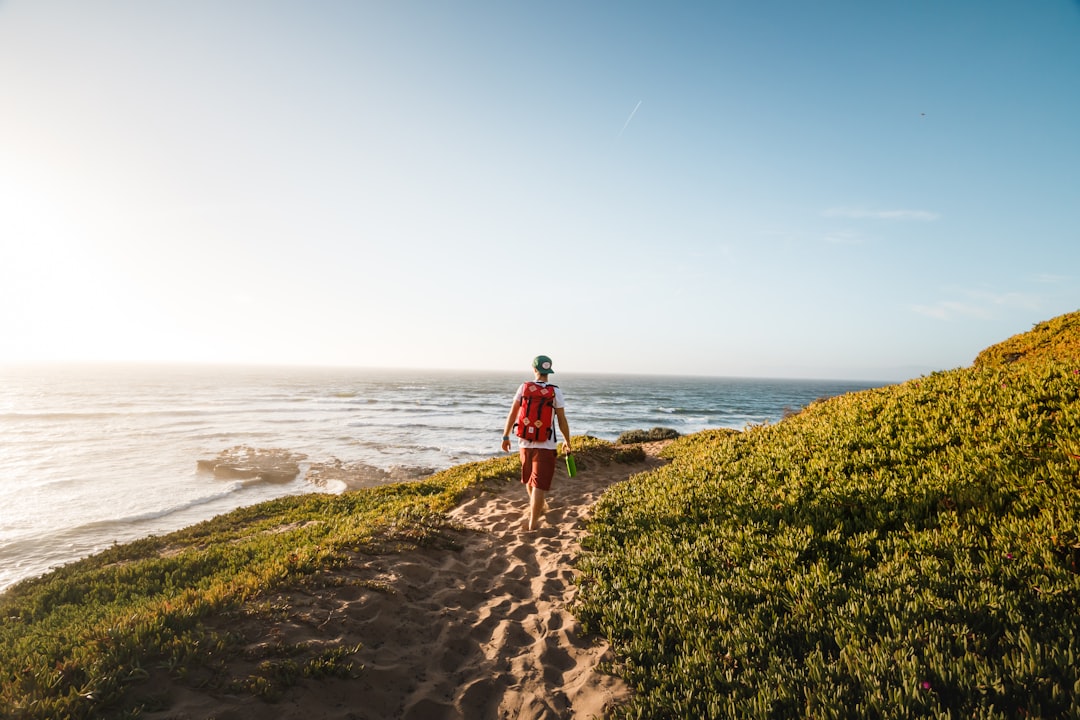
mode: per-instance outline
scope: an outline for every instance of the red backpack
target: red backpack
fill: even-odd
[[[555,392],[556,386],[542,384],[534,382],[525,382],[523,388],[522,397],[517,422],[515,426],[516,435],[521,438],[530,441],[542,442],[555,437],[555,431],[553,423]]]

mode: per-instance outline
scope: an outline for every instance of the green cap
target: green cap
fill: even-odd
[[[548,357],[544,355],[540,355],[534,358],[532,367],[542,375],[546,375],[554,373],[552,366],[552,360]]]

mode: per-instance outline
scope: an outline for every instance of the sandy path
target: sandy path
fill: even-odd
[[[530,533],[520,528],[528,497],[519,483],[476,492],[450,513],[461,529],[449,533],[460,549],[424,548],[386,556],[366,556],[353,567],[335,573],[335,585],[309,593],[295,591],[272,600],[282,610],[279,624],[243,629],[252,640],[253,657],[266,657],[265,649],[273,644],[364,645],[354,658],[365,666],[356,679],[301,680],[273,704],[247,696],[212,694],[169,683],[170,710],[145,715],[154,720],[281,718],[371,720],[589,719],[602,717],[607,708],[628,698],[628,689],[619,678],[597,672],[597,664],[611,658],[606,644],[580,634],[580,625],[567,609],[576,592],[574,566],[590,507],[609,485],[660,464],[652,454],[635,464],[593,462],[571,481],[561,467],[550,494],[544,527]],[[243,676],[244,668],[230,666],[230,674]]]

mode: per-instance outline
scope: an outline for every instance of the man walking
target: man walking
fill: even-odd
[[[550,490],[556,464],[558,447],[553,419],[557,419],[559,429],[562,433],[564,450],[568,454],[572,452],[569,427],[565,416],[563,395],[558,387],[548,383],[548,376],[554,372],[550,358],[541,354],[532,360],[535,381],[523,383],[516,392],[505,424],[501,447],[504,452],[509,452],[511,447],[510,436],[513,429],[519,440],[519,451],[521,459],[521,481],[526,487],[530,500],[525,526],[529,530],[537,529],[545,508],[545,493]]]

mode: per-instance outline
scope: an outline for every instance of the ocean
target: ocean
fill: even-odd
[[[530,373],[397,370],[170,367],[50,367],[0,368],[0,589],[113,545],[176,530],[234,509],[278,497],[309,492],[342,492],[347,486],[313,469],[342,462],[369,471],[369,484],[411,477],[498,455],[502,429],[514,390]],[[880,385],[863,382],[635,376],[569,375],[551,376],[565,393],[571,433],[613,440],[628,430],[668,427],[685,434],[708,428],[736,428],[778,421],[786,410],[802,408],[811,401]],[[299,472],[294,479],[221,478],[198,464],[238,447],[298,457]]]

